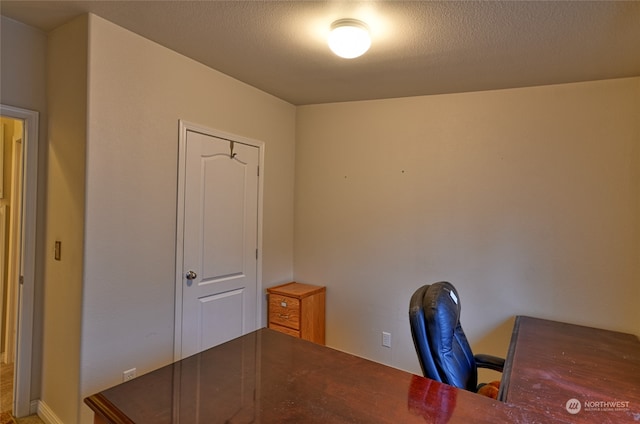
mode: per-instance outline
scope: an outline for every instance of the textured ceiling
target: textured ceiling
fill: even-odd
[[[412,1],[150,1],[21,1],[1,0],[0,11],[5,16],[48,31],[83,13],[91,12],[235,78],[296,105],[486,90],[634,76],[640,75],[640,1]],[[338,58],[328,50],[325,39],[331,23],[339,18],[358,18],[368,23],[372,32],[372,47],[363,57],[350,60]]]

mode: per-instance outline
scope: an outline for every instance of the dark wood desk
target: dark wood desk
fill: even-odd
[[[89,397],[84,401],[95,412],[95,423],[124,424],[162,424],[269,423],[466,423],[545,423],[545,417],[528,409],[499,402],[393,368],[267,329],[262,329],[236,339]]]
[[[640,342],[634,335],[528,317],[518,316],[516,320],[503,376],[500,399],[512,404],[523,405],[538,411],[551,419],[564,418],[573,423],[623,423],[640,421]],[[572,413],[567,411],[567,402]]]

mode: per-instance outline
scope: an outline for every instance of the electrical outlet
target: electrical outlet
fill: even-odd
[[[387,332],[382,332],[382,346],[390,348],[391,346],[391,333]]]
[[[125,382],[134,379],[136,376],[136,368],[132,368],[123,372],[123,382]]]

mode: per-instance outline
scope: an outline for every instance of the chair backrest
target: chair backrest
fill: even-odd
[[[475,391],[477,383],[477,367],[469,344],[460,323],[460,299],[454,286],[447,282],[440,282],[429,285],[425,285],[416,290],[410,301],[409,314],[412,335],[424,376],[459,388]]]

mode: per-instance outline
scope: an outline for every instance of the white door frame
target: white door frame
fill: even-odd
[[[20,280],[18,296],[17,321],[17,331],[15,351],[15,370],[14,385],[13,414],[18,417],[29,415],[30,411],[32,350],[34,310],[36,235],[37,197],[38,145],[39,135],[38,112],[0,104],[0,115],[24,121],[23,148],[23,180],[21,242]]]
[[[176,252],[175,299],[174,340],[174,360],[182,360],[182,310],[184,277],[182,273],[183,268],[184,236],[184,217],[186,154],[187,131],[190,131],[237,142],[257,147],[259,151],[259,167],[260,177],[258,181],[258,213],[257,240],[258,250],[256,284],[257,293],[256,300],[256,328],[260,328],[262,320],[262,239],[263,206],[264,142],[208,128],[179,119],[179,135],[177,209]]]

